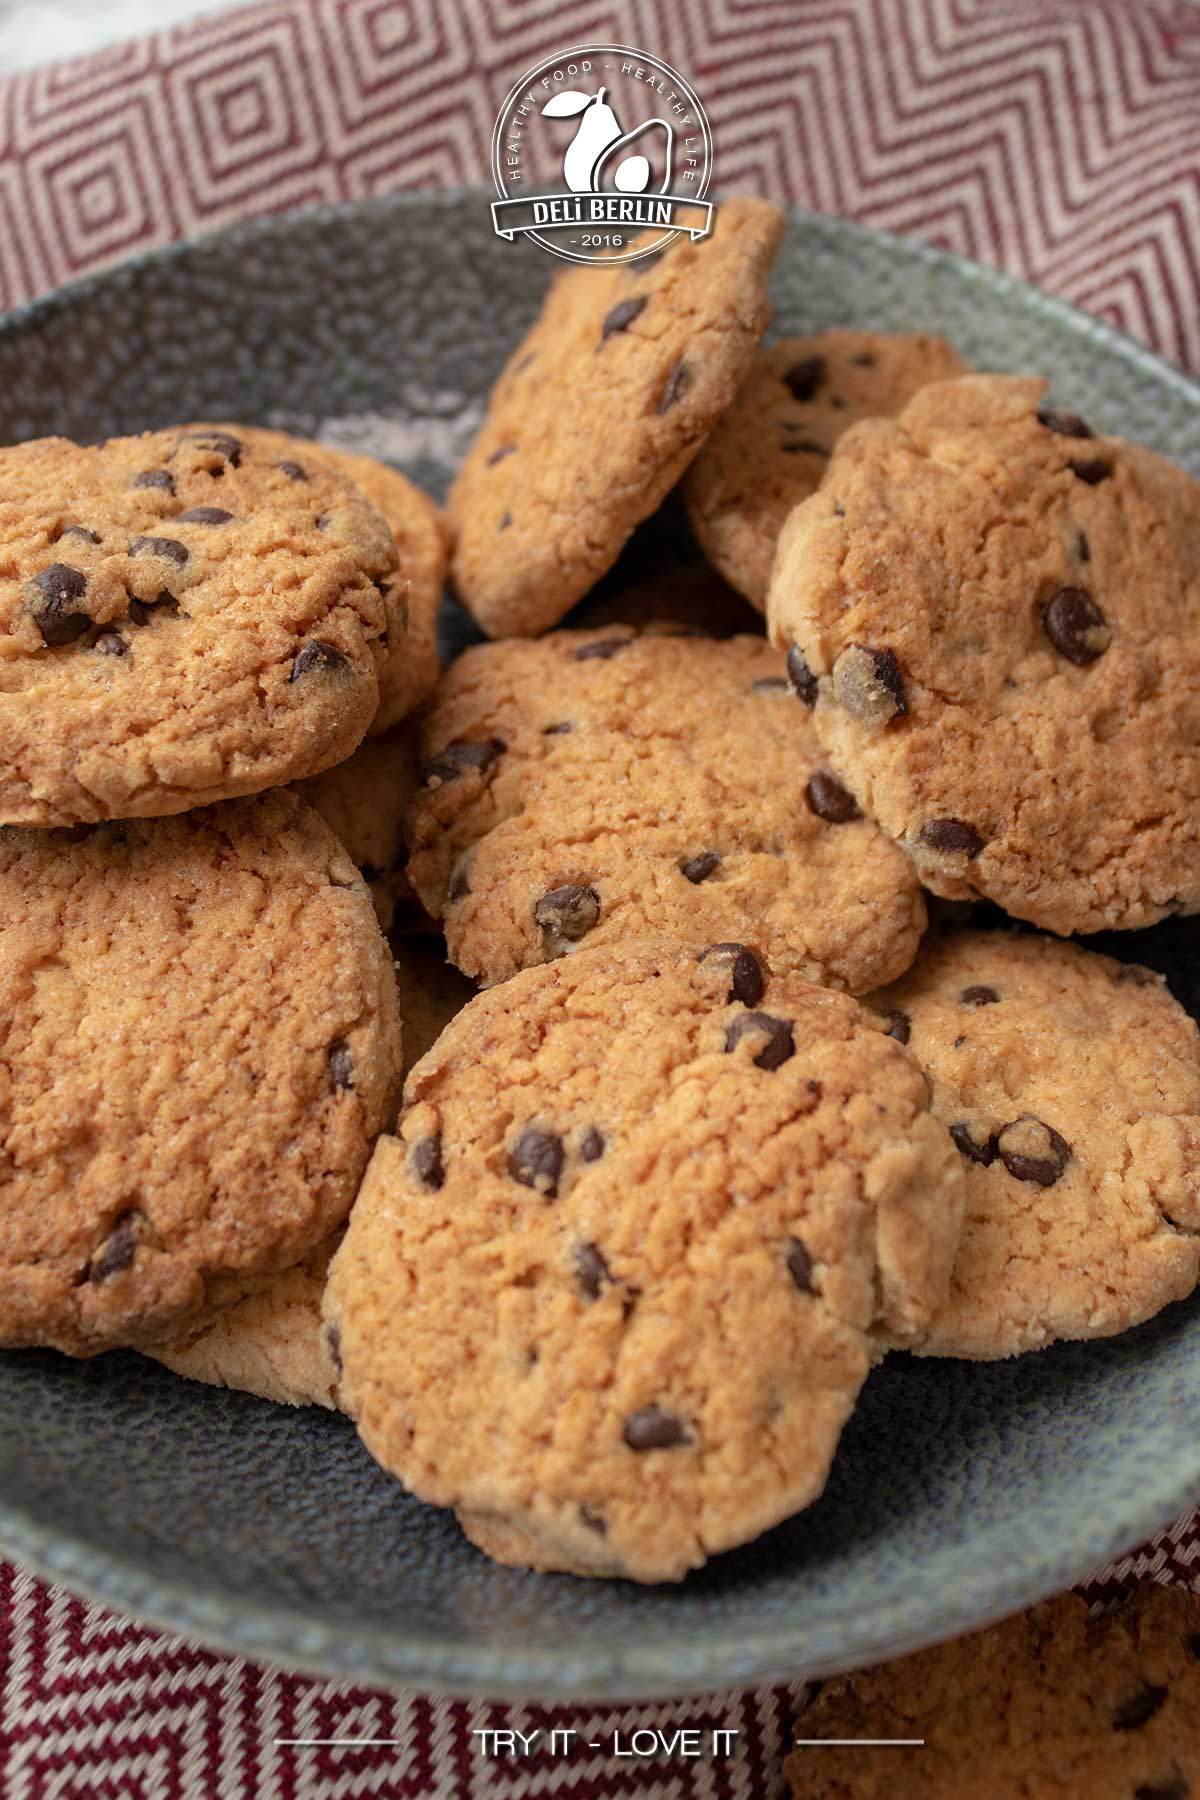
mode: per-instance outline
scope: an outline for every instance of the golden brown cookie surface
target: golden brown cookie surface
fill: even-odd
[[[286,791],[172,818],[51,833],[12,829],[0,833],[0,884],[6,928],[0,936],[0,990],[5,1027],[0,1115],[0,1341],[7,1345],[51,1344],[77,1354],[164,1337],[231,1293],[294,1263],[341,1223],[353,1199],[372,1141],[390,1116],[399,1074],[400,1032],[390,960],[358,873],[319,817]]]
[[[383,518],[351,485],[325,464],[296,478],[270,451],[224,430],[200,427],[112,441],[89,449],[51,438],[0,451],[0,821],[53,826],[107,818],[162,815],[281,784],[331,765],[350,753],[376,712],[386,640],[400,631],[400,616],[386,599],[397,556]]]
[[[344,1363],[342,1394],[369,1449],[420,1497],[463,1511],[472,1534],[538,1565],[652,1580],[676,1579],[718,1551],[749,1539],[816,1498],[882,1328],[911,1338],[941,1299],[957,1236],[963,1171],[944,1130],[928,1117],[925,1081],[913,1061],[854,1001],[791,975],[769,975],[746,946],[683,949],[664,944],[591,951],[527,972],[471,1001],[409,1075],[398,1137],[381,1139],[332,1268],[325,1309]]]
[[[617,947],[647,936],[672,936],[684,942],[747,940],[780,972],[788,968],[857,992],[905,969],[916,952],[926,913],[911,860],[864,818],[825,766],[807,711],[788,688],[783,657],[762,638],[704,639],[618,627],[472,647],[446,672],[422,725],[423,781],[410,813],[410,879],[430,913],[443,919],[451,958],[485,985],[585,944]]]
[[[895,421],[862,422],[839,441],[821,490],[793,512],[781,538],[769,601],[772,635],[791,652],[795,682],[815,707],[816,729],[839,777],[887,832],[907,845],[927,886],[951,899],[987,895],[1016,916],[1062,933],[1137,926],[1200,907],[1200,486],[1160,458],[1045,404],[1044,383],[1022,377],[978,376],[926,387]]]
[[[535,634],[555,624],[613,562],[635,525],[656,509],[737,391],[769,316],[765,282],[785,224],[780,211],[763,200],[733,199],[718,207],[711,237],[696,244],[684,239],[650,262],[570,270],[554,281],[538,321],[510,359],[491,396],[488,414],[451,490],[447,511],[457,539],[450,563],[453,585],[482,628],[492,636]]]

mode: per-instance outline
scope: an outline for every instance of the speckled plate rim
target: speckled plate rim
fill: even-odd
[[[799,1618],[794,1628],[715,1634],[695,1648],[651,1641],[564,1658],[552,1649],[448,1645],[433,1637],[405,1633],[402,1618],[392,1629],[311,1621],[302,1611],[208,1596],[198,1586],[147,1575],[135,1562],[95,1551],[85,1540],[43,1527],[26,1511],[0,1502],[0,1551],[47,1580],[183,1637],[195,1637],[234,1654],[319,1675],[429,1692],[550,1701],[658,1698],[834,1674],[976,1630],[1071,1586],[1175,1520],[1200,1499],[1200,1439],[1181,1413],[1177,1443],[1157,1455],[1180,1471],[1177,1480],[1117,1522],[1091,1517],[1083,1507],[1043,1552],[1031,1558],[1026,1540],[1006,1558],[998,1541],[987,1561],[996,1570],[1020,1566],[1015,1579],[998,1573],[982,1593],[977,1585],[968,1600],[943,1604],[936,1625],[921,1631],[904,1622],[905,1600],[876,1612],[849,1662],[829,1629],[814,1629]],[[1174,389],[1200,419],[1200,385],[1126,334],[1013,276],[908,239],[833,217],[792,212],[789,216],[822,246],[860,240],[928,272],[944,271],[956,283],[1010,296]],[[285,214],[148,251],[39,297],[0,317],[0,335],[30,328],[123,278],[185,256],[225,258],[241,244],[286,235],[301,215],[310,225],[343,217],[466,202],[469,189],[409,193]],[[529,1576],[530,1581],[573,1578]]]

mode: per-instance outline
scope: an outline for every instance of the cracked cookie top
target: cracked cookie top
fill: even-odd
[[[1200,907],[1200,486],[1164,460],[1045,403],[1045,384],[1035,379],[981,375],[926,387],[896,420],[861,423],[839,440],[820,490],[791,515],[780,542],[769,605],[772,632],[786,649],[834,770],[862,807],[910,851],[927,886],[950,898],[987,895],[1014,915],[1063,933],[1140,925]]]
[[[784,228],[784,214],[762,199],[727,200],[716,211],[712,235],[698,243],[682,238],[660,255],[640,263],[570,269],[556,279],[535,324],[510,358],[491,396],[487,417],[457,476],[446,507],[456,536],[450,571],[457,593],[489,636],[532,635],[554,625],[613,563],[635,525],[656,510],[739,387],[768,319],[767,277]]]
[[[465,972],[487,984],[586,944],[618,946],[646,936],[672,936],[687,943],[747,938],[776,970],[790,969],[859,993],[904,971],[916,953],[926,913],[912,861],[867,819],[827,766],[807,712],[789,689],[783,657],[762,638],[711,639],[615,627],[471,648],[444,675],[422,726],[423,780],[409,815],[410,879],[430,912],[442,918],[451,957]]]
[[[51,831],[0,830],[0,1015],[4,1019],[0,1121],[4,1200],[0,1216],[0,1344],[48,1344],[78,1354],[164,1337],[252,1283],[294,1263],[338,1225],[349,1209],[374,1136],[390,1118],[400,1069],[399,1023],[392,965],[364,885],[328,827],[290,792],[281,791],[172,818]]]
[[[906,1043],[933,1083],[933,1108],[962,1157],[968,1205],[948,1300],[934,1317],[920,1347],[932,1354],[1001,1358],[1063,1338],[1090,1338],[1118,1333],[1192,1291],[1200,1277],[1200,1032],[1154,972],[1033,934],[968,931],[925,943],[910,973],[869,1002],[884,1014],[888,1031]]]
[[[927,1083],[911,1057],[855,1001],[793,975],[770,974],[747,945],[689,947],[649,942],[622,950],[594,949],[528,972],[471,1000],[409,1076],[398,1136],[380,1139],[331,1272],[325,1307],[344,1367],[341,1394],[371,1452],[421,1498],[457,1508],[469,1534],[507,1561],[650,1581],[672,1579],[805,1506],[821,1492],[840,1431],[872,1361],[879,1331],[912,1338],[942,1299],[961,1219],[962,1159],[928,1111]]]
[[[303,463],[220,427],[192,427],[83,447],[51,438],[0,451],[0,823],[48,826],[175,813],[305,776],[344,759],[362,737],[377,710],[384,658],[403,640],[403,619],[391,589],[396,579],[396,547],[382,515],[328,463]]]

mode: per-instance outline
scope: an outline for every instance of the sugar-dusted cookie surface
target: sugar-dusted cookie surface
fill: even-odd
[[[77,1354],[164,1337],[233,1293],[298,1261],[340,1224],[350,1206],[376,1134],[391,1116],[400,1071],[400,1029],[391,961],[359,874],[326,825],[288,791],[163,819],[57,832],[0,831],[0,1004],[5,1022],[0,1101],[0,1344],[49,1344]]]
[[[762,637],[719,640],[615,627],[473,647],[446,672],[422,725],[423,779],[410,815],[410,879],[429,912],[443,919],[451,957],[466,973],[486,984],[586,945],[625,946],[639,937],[670,935],[683,942],[749,941],[775,970],[792,969],[856,992],[901,973],[914,958],[926,910],[911,860],[868,821],[828,770],[807,713],[789,689],[783,657]]]
[[[557,623],[614,561],[635,525],[656,509],[738,390],[769,317],[766,280],[785,225],[781,211],[763,200],[732,199],[718,207],[711,237],[696,243],[683,239],[649,262],[571,269],[554,280],[539,318],[510,359],[493,392],[486,418],[451,491],[447,509],[456,540],[451,559],[451,582],[481,627],[492,636],[535,634]]]
[[[928,335],[889,335],[834,327],[812,338],[787,338],[759,348],[739,394],[721,418],[684,478],[683,492],[693,529],[705,552],[726,580],[760,609],[764,609],[777,539],[792,508],[818,489],[836,440],[859,419],[895,415],[926,384],[965,373],[965,366],[946,340]]]
[[[197,426],[82,448],[62,439],[40,440],[0,451],[0,823],[46,826],[167,814],[281,784],[339,762],[354,749],[376,712],[389,641],[399,641],[403,620],[389,598],[396,571],[396,548],[380,512],[328,464],[296,476],[269,449],[222,429]]]
[[[449,537],[448,526],[435,502],[402,473],[374,457],[299,438],[272,429],[239,425],[208,427],[236,434],[276,457],[297,479],[312,478],[314,466],[324,462],[345,477],[382,513],[392,531],[398,555],[398,571],[391,584],[393,602],[402,616],[402,629],[396,633],[380,675],[380,698],[371,733],[378,734],[408,715],[429,693],[437,679],[436,619],[443,593]]]
[[[896,420],[859,424],[839,441],[821,490],[792,513],[781,539],[769,599],[771,631],[791,655],[797,688],[814,707],[817,731],[839,777],[884,829],[907,845],[927,886],[953,899],[985,894],[1014,915],[1063,933],[1145,925],[1169,913],[1200,908],[1200,486],[1162,459],[1117,438],[1097,436],[1078,415],[1047,407],[1042,381],[980,375],[924,388]]]
[[[940,1355],[1003,1357],[1060,1339],[1111,1336],[1192,1292],[1200,1276],[1200,1032],[1153,972],[1032,934],[969,931],[927,941],[910,973],[872,1000],[933,1082],[933,1113],[945,1124],[963,1159],[968,1204],[948,1300],[923,1336],[922,1349]]]
[[[809,1739],[924,1739],[921,1748],[874,1748],[825,1742],[796,1749],[786,1764],[793,1800],[995,1800],[1186,1800],[1200,1791],[1200,1595],[1148,1583],[1115,1612],[1091,1619],[1083,1599],[1062,1595],[992,1628],[869,1670],[830,1680],[796,1720],[795,1737]]]
[[[398,1137],[381,1138],[331,1272],[324,1308],[343,1363],[341,1394],[371,1452],[421,1498],[457,1509],[468,1532],[494,1554],[531,1566],[655,1581],[678,1578],[716,1552],[746,1541],[816,1498],[881,1333],[915,1336],[942,1299],[958,1233],[963,1183],[961,1158],[928,1111],[926,1082],[913,1060],[855,1001],[792,975],[770,975],[746,945],[683,948],[663,943],[591,951],[526,972],[472,1000],[408,1077]]]

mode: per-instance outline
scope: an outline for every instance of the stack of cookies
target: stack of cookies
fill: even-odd
[[[765,202],[727,201],[709,238],[634,264],[567,272],[502,374],[442,518],[393,471],[250,426],[198,424],[85,450],[56,440],[0,452],[0,600],[9,647],[0,726],[5,1192],[0,1214],[0,1342],[84,1353],[132,1344],[191,1376],[348,1411],[377,1460],[503,1563],[670,1581],[813,1502],[870,1368],[889,1351],[990,1358],[1125,1329],[1191,1292],[1200,1277],[1200,1036],[1158,976],[1063,940],[1200,910],[1200,489],[1164,461],[1047,404],[1041,380],[972,374],[940,340],[837,331],[760,348],[782,216]],[[438,674],[433,626],[447,557],[452,587],[486,637]],[[661,548],[640,577],[621,554],[633,534]],[[1009,914],[1009,929],[979,929],[977,900]],[[701,549],[676,550],[681,508]]]

